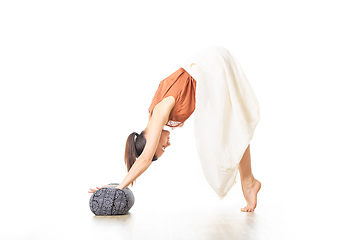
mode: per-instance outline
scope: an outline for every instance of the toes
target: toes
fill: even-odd
[[[244,212],[254,212],[254,208],[244,207],[246,208],[241,208],[241,211]]]
[[[249,210],[246,206],[245,208],[241,208],[241,211],[244,212],[249,212]]]

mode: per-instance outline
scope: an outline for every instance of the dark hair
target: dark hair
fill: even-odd
[[[127,139],[126,143],[125,152],[125,163],[127,167],[128,173],[136,160],[141,154],[146,144],[146,140],[144,136],[145,135],[145,131],[143,131],[139,134],[135,132],[131,133]],[[156,155],[154,154],[152,161],[156,161],[157,159]]]

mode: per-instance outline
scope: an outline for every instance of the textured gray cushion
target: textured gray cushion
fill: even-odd
[[[96,215],[122,215],[127,213],[134,204],[134,196],[131,190],[127,188],[123,190],[115,188],[117,186],[107,186],[109,187],[102,188],[93,193],[90,199],[89,203],[91,211]],[[113,183],[111,185],[119,185]]]

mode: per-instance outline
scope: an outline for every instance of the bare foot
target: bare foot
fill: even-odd
[[[242,185],[242,189],[244,197],[248,205],[243,208],[241,208],[241,211],[246,212],[253,212],[256,207],[257,203],[257,194],[259,191],[261,187],[261,183],[257,180],[254,177],[254,179],[251,183]]]

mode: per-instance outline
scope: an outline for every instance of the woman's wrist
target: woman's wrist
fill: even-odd
[[[122,190],[126,188],[127,186],[122,185],[124,184],[119,184],[119,186],[118,184],[116,188],[121,189]]]

